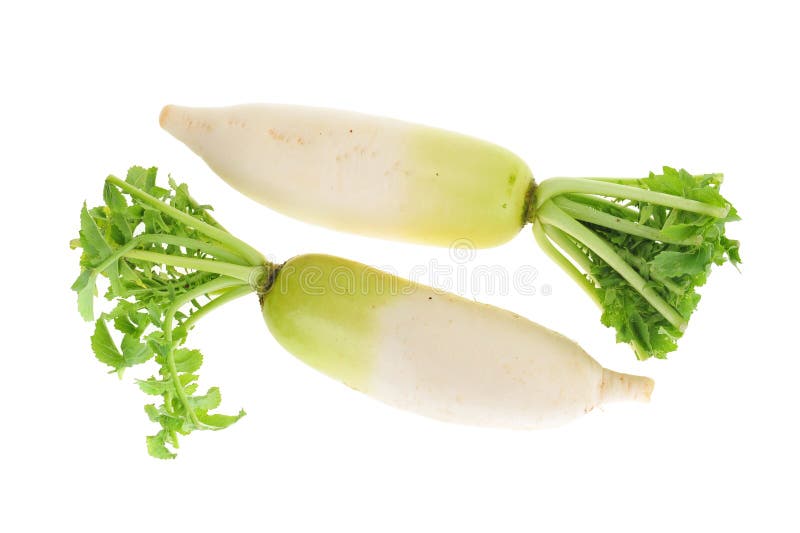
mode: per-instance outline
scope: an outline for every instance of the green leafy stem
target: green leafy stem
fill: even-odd
[[[546,180],[537,187],[532,220],[534,236],[541,247],[603,310],[602,323],[617,330],[617,341],[630,343],[639,359],[663,358],[676,347],[700,298],[695,289],[705,283],[712,264],[739,263],[739,242],[725,237],[725,223],[739,219],[736,210],[719,194],[722,174],[691,175],[688,171],[664,167],[662,175],[651,174],[643,179],[592,178],[554,178]]]
[[[217,430],[229,426],[244,415],[244,410],[234,415],[209,413],[221,404],[221,395],[217,387],[210,387],[205,394],[198,394],[198,373],[204,359],[200,351],[183,347],[188,333],[202,316],[230,301],[265,288],[258,285],[269,279],[268,271],[275,268],[257,251],[225,230],[209,213],[210,207],[199,205],[189,194],[185,184],[178,185],[170,178],[168,188],[156,186],[156,168],[131,167],[124,181],[111,175],[106,179],[101,206],[81,209],[79,238],[71,242],[74,248],[82,248],[81,273],[72,287],[78,294],[79,313],[87,320],[95,320],[93,305],[97,292],[97,279],[106,277],[110,285],[104,297],[114,302],[114,307],[97,318],[91,344],[95,357],[121,377],[125,369],[154,360],[157,366],[157,374],[136,381],[143,393],[162,398],[162,403],[145,405],[146,415],[161,428],[146,440],[149,453],[158,458],[174,458],[179,435],[186,435],[195,430]]]

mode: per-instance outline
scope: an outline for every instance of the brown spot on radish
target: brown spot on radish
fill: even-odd
[[[272,128],[268,129],[267,134],[273,139],[277,141],[279,141],[288,142],[288,141],[285,135],[284,135]]]
[[[187,117],[186,122],[186,128],[189,129],[194,129],[194,128],[203,130],[207,131],[211,131],[212,129],[211,125],[204,121],[196,121]]]

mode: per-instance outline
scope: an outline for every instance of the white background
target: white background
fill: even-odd
[[[488,3],[336,2],[257,3],[28,3],[0,7],[0,62],[3,327],[0,450],[0,530],[6,531],[620,531],[731,530],[797,531],[798,469],[797,213],[800,129],[797,16],[787,3],[684,2]],[[211,202],[228,229],[278,260],[309,251],[326,252],[405,272],[429,261],[450,262],[449,251],[345,235],[290,220],[259,206],[222,184],[202,162],[158,127],[157,116],[163,104],[221,105],[255,101],[285,102],[345,108],[435,125],[486,138],[512,149],[528,161],[536,176],[641,175],[666,163],[698,172],[725,171],[724,191],[745,218],[728,231],[743,241],[743,273],[728,266],[715,271],[680,348],[668,361],[639,362],[599,324],[597,309],[537,248],[528,228],[506,246],[480,252],[465,268],[483,265],[536,266],[538,287],[551,286],[552,295],[488,294],[478,289],[476,298],[517,312],[573,337],[607,367],[654,376],[657,384],[651,405],[611,405],[561,429],[539,432],[481,430],[438,423],[381,405],[305,367],[279,347],[264,327],[254,298],[237,301],[200,325],[192,342],[207,354],[202,383],[221,387],[228,412],[244,406],[249,415],[229,430],[185,437],[178,460],[162,463],[146,456],[143,436],[154,431],[141,409],[146,399],[128,377],[120,382],[93,359],[89,347],[90,325],[80,321],[69,285],[77,274],[78,253],[69,250],[83,199],[97,203],[107,173],[123,174],[130,164],[156,165],[189,183],[196,198]]]

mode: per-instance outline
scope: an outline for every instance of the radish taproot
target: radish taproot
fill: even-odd
[[[700,298],[694,289],[705,282],[712,264],[739,263],[738,242],[725,237],[724,223],[738,219],[735,209],[719,193],[721,174],[694,175],[667,167],[644,179],[552,178],[537,185],[527,164],[512,152],[488,142],[452,132],[395,120],[335,110],[283,105],[253,104],[218,108],[164,107],[160,117],[161,126],[199,155],[229,184],[257,201],[287,215],[332,228],[366,235],[443,246],[467,240],[477,247],[496,246],[511,239],[529,222],[538,243],[603,310],[602,323],[617,330],[617,341],[631,343],[638,358],[663,357],[674,348]]]
[[[161,429],[147,440],[149,453],[158,458],[174,458],[178,435],[201,429],[221,429],[235,422],[243,415],[210,414],[221,402],[217,387],[198,395],[197,372],[202,362],[201,352],[183,347],[188,333],[202,316],[234,298],[257,293],[265,322],[277,341],[306,364],[387,404],[446,421],[483,426],[534,428],[560,425],[612,400],[648,400],[654,383],[649,378],[618,373],[603,368],[572,340],[507,311],[448,294],[352,261],[326,255],[301,255],[280,265],[269,263],[261,254],[226,231],[189,195],[187,187],[170,180],[169,187],[156,186],[156,169],[131,168],[125,180],[107,177],[103,205],[81,210],[81,231],[73,246],[82,248],[81,273],[72,288],[78,292],[78,308],[85,319],[94,320],[93,302],[98,276],[106,276],[111,284],[106,297],[115,301],[115,307],[97,318],[91,344],[97,359],[121,374],[127,368],[155,359],[159,373],[137,383],[145,393],[163,398],[161,405],[148,404],[145,411]]]

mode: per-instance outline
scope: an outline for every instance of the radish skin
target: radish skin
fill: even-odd
[[[262,311],[271,333],[287,350],[316,369],[390,405],[441,420],[471,425],[528,429],[559,426],[605,403],[613,401],[648,401],[654,384],[650,378],[617,373],[603,368],[576,343],[559,334],[508,311],[435,290],[358,263],[334,257],[314,254],[295,257],[281,268],[272,287],[263,297]]]
[[[476,247],[496,246],[513,238],[524,227],[533,181],[529,168],[519,157],[499,146],[464,135],[395,120],[336,110],[269,104],[254,104],[217,108],[163,107],[159,124],[204,159],[215,172],[240,192],[286,215],[339,230],[435,245],[447,246],[460,239],[469,238]]]

